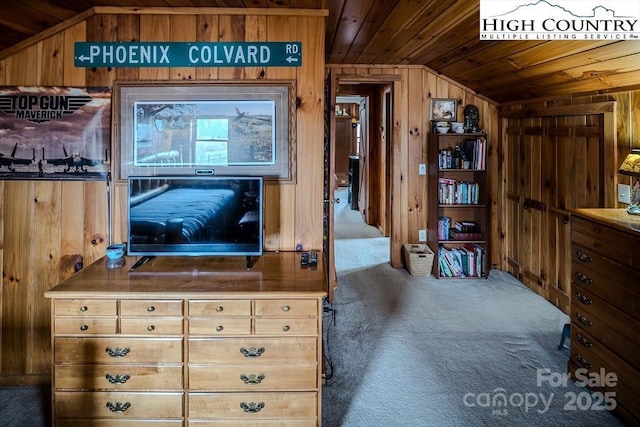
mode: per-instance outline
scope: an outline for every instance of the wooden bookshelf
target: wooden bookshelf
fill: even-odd
[[[443,134],[431,133],[428,138],[427,148],[429,161],[428,168],[428,244],[435,254],[432,273],[437,278],[470,278],[487,277],[490,269],[489,254],[489,239],[488,222],[490,218],[488,198],[486,159],[487,135],[483,133],[447,133]],[[456,229],[456,223],[467,223],[465,229],[458,231],[462,238],[454,239],[449,229]],[[449,218],[449,226],[442,226],[440,220],[444,217]],[[456,157],[461,158],[459,163],[455,161]],[[459,268],[456,264],[455,259],[460,263]],[[442,259],[447,265],[441,265]],[[465,164],[464,159],[470,163]]]

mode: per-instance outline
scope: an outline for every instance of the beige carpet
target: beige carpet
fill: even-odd
[[[566,386],[552,387],[548,381],[538,381],[544,369],[557,376],[566,372],[569,350],[557,350],[562,328],[568,317],[508,274],[494,270],[488,279],[458,280],[438,280],[432,277],[413,277],[405,269],[392,269],[389,263],[389,243],[374,228],[363,225],[359,212],[351,210],[346,203],[336,207],[336,264],[338,272],[338,288],[334,303],[325,316],[325,337],[328,360],[327,373],[329,378],[323,390],[323,426],[619,426],[624,424],[606,410],[570,408],[572,394],[596,402],[593,394],[569,381]],[[347,200],[343,189],[338,194],[341,200]]]

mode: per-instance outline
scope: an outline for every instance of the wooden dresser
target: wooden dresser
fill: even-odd
[[[217,258],[188,258],[158,257],[132,272],[130,267],[136,259],[127,259],[124,268],[108,269],[104,258],[44,294],[52,302],[52,408],[56,426],[106,425],[175,426],[250,425],[321,426],[322,317],[326,283],[322,259],[316,268],[300,267],[299,253],[264,253],[248,271],[243,257]]]
[[[598,373],[604,391],[615,393],[616,410],[620,416],[631,425],[640,425],[640,325],[640,217],[628,215],[624,209],[579,209],[572,212],[571,227],[572,250],[571,319],[571,356],[568,368],[574,379],[578,373],[584,378],[593,373]],[[614,373],[618,380],[615,386],[605,384],[602,373]]]

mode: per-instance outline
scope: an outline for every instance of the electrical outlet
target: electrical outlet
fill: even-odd
[[[427,239],[427,233],[425,229],[421,229],[420,231],[419,229],[419,233],[418,240],[421,242],[425,242]]]
[[[618,201],[621,203],[630,204],[630,185],[620,184],[618,184]]]
[[[419,175],[426,175],[426,164],[419,164]]]

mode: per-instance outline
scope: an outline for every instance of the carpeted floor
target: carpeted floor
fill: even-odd
[[[568,317],[506,273],[494,270],[488,280],[438,280],[432,277],[414,277],[404,270],[393,269],[389,264],[389,243],[375,228],[364,225],[358,212],[343,204],[336,208],[336,265],[338,272],[338,288],[334,303],[325,318],[325,337],[330,365],[327,369],[328,380],[323,390],[323,426],[332,426],[620,426],[624,425],[608,411],[584,405],[597,400],[593,394],[569,381],[564,385],[550,384],[549,378],[558,379],[565,373],[570,350],[557,350],[562,329]],[[572,406],[572,396],[579,398],[580,405]]]
[[[341,189],[338,196],[344,202],[336,206],[336,267],[338,271],[339,286],[334,303],[324,316],[326,351],[330,364],[326,368],[327,382],[323,389],[323,427],[482,426],[624,426],[610,413],[584,404],[596,402],[593,394],[569,381],[553,388],[547,378],[559,379],[566,370],[569,350],[557,350],[562,328],[568,317],[506,273],[494,270],[488,280],[438,280],[431,277],[414,277],[404,270],[391,268],[389,261],[389,241],[374,228],[364,225],[359,213],[350,209],[346,202],[346,190]],[[49,425],[50,397],[48,388],[34,387],[0,387],[0,425],[10,427],[36,427]],[[572,407],[572,395],[579,398],[579,405]]]

